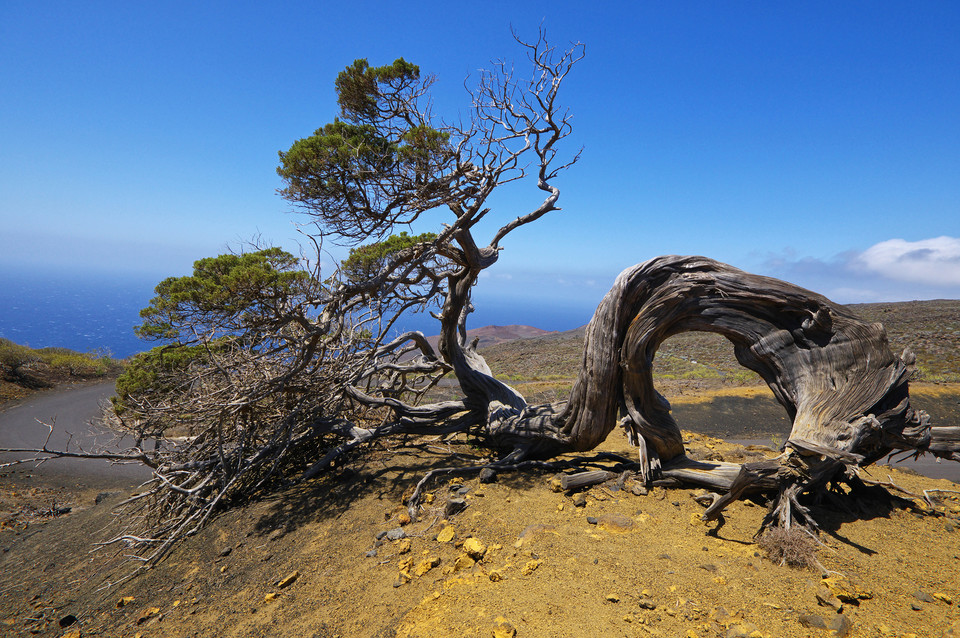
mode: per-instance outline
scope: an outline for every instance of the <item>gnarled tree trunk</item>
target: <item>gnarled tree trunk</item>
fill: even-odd
[[[706,514],[714,518],[730,500],[748,492],[780,486],[781,498],[774,506],[772,524],[788,525],[803,513],[795,496],[842,477],[850,466],[870,464],[894,450],[917,450],[960,461],[960,427],[931,427],[927,414],[910,406],[908,382],[914,360],[909,350],[899,357],[891,353],[882,325],[864,323],[842,307],[817,294],[785,282],[748,273],[704,257],[667,256],[653,259],[623,271],[588,325],[581,368],[567,404],[527,406],[519,395],[504,394],[503,383],[477,383],[477,379],[489,378],[489,370],[470,365],[463,385],[468,405],[486,405],[486,433],[514,451],[512,459],[594,449],[620,424],[639,448],[643,472],[648,480],[662,474],[728,491]],[[734,465],[695,463],[685,457],[680,430],[665,399],[654,388],[651,363],[662,341],[686,330],[721,333],[733,343],[738,362],[761,375],[794,422],[784,453],[775,461],[739,467]],[[459,377],[468,355],[478,357],[461,339],[451,342],[452,330],[447,330],[440,350],[454,354],[452,362]]]

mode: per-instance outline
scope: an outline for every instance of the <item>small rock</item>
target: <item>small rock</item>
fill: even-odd
[[[432,569],[440,564],[440,558],[436,556],[431,556],[418,564],[414,574],[419,577],[424,575]]]
[[[641,598],[638,602],[639,607],[642,609],[653,610],[657,608],[656,603],[652,599],[648,598]]]
[[[501,571],[494,570],[489,572],[488,577],[491,582],[498,582],[503,580],[504,577]]]
[[[232,552],[233,548],[231,546],[227,546],[220,551],[219,554],[220,557],[224,557],[229,556]]]
[[[700,565],[700,568],[704,570],[712,573],[716,573],[718,572],[718,568],[716,565],[712,564],[702,564],[704,565]]]
[[[844,578],[840,577],[830,577],[821,580],[821,584],[832,592],[837,598],[843,602],[858,605],[860,600],[872,598],[872,593],[864,589]]]
[[[463,511],[467,506],[466,501],[462,498],[451,498],[447,500],[444,509],[444,515],[449,518]]]
[[[671,556],[669,554],[663,553],[658,555],[657,554],[657,558],[661,560],[672,560]]]
[[[378,554],[378,550],[377,552],[376,548],[365,553],[365,557],[368,558],[372,558],[377,556]]]
[[[581,507],[579,508],[585,507],[587,503],[586,496],[582,493],[577,493],[573,498],[573,503],[575,507]]]
[[[491,634],[494,638],[514,638],[517,632],[515,627],[512,624],[505,620],[499,619],[492,629]]]
[[[531,560],[526,563],[522,569],[522,575],[526,576],[531,574],[541,565],[542,561],[538,560]]]
[[[929,594],[921,590],[918,590],[912,595],[917,599],[923,602],[932,603],[936,602],[935,598]]]
[[[470,537],[463,542],[463,549],[469,556],[475,560],[481,560],[487,550],[486,546],[480,541],[474,537]]]
[[[385,534],[386,539],[390,541],[394,541],[399,540],[406,537],[406,531],[399,527],[388,530]]]
[[[922,610],[922,606],[916,603],[911,603],[911,609],[914,611],[920,611]]]
[[[496,471],[490,468],[484,468],[479,475],[479,482],[485,484],[491,483],[496,481],[497,475]]]
[[[801,614],[798,618],[801,625],[807,628],[829,629],[827,623],[822,616],[811,614]]]
[[[838,597],[833,594],[830,590],[825,587],[820,587],[816,594],[816,598],[819,604],[823,606],[827,606],[839,611],[841,610],[843,604]]]
[[[287,587],[297,580],[300,574],[299,571],[295,570],[282,579],[276,583],[277,587],[282,589]]]
[[[751,623],[744,622],[732,625],[728,628],[724,638],[750,638],[759,632],[756,626]]]
[[[65,628],[77,622],[77,618],[74,614],[69,614],[59,619],[58,623],[61,628]]]
[[[631,493],[638,496],[644,496],[648,494],[648,490],[645,486],[640,483],[634,483],[630,489]]]
[[[142,624],[148,620],[160,615],[160,609],[157,607],[152,607],[143,611],[138,617],[135,622],[138,625]]]
[[[465,554],[461,554],[453,563],[453,570],[454,572],[472,568],[475,564],[475,560],[470,556]]]
[[[272,593],[267,593],[264,597],[264,601],[266,602],[270,602],[274,600],[278,597],[278,594],[274,592],[270,592]]]
[[[465,496],[467,494],[471,491],[471,488],[469,487],[464,486],[457,490],[457,494],[461,496]]]
[[[412,521],[408,511],[404,510],[397,515],[397,521],[398,525],[403,526],[410,524]]]
[[[828,624],[828,628],[832,630],[837,638],[846,638],[852,630],[853,624],[851,620],[846,615],[838,614]]]
[[[101,492],[96,495],[95,500],[95,504],[98,505],[100,504],[105,500],[120,493],[118,492]]]
[[[443,543],[447,543],[452,541],[455,535],[455,527],[448,525],[441,530],[438,534],[436,538],[437,542]]]
[[[933,593],[933,597],[949,605],[953,605],[953,599],[947,595],[942,593]]]
[[[410,552],[412,546],[412,542],[410,538],[403,538],[395,543],[397,550],[398,554],[405,554]]]
[[[624,515],[616,513],[610,513],[599,516],[598,526],[605,531],[616,533],[623,533],[631,531],[635,528],[635,523],[633,519]]]
[[[121,608],[134,601],[134,596],[126,596],[121,598],[117,601],[116,606],[117,608]]]
[[[599,521],[598,520],[597,518],[592,516],[587,516],[586,519],[587,523],[593,525],[597,525]]]
[[[610,602],[614,603],[618,603],[620,600],[619,596],[615,594],[611,593],[606,596],[605,599]]]

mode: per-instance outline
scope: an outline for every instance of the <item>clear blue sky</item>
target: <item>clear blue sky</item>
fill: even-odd
[[[553,44],[582,40],[588,54],[569,79],[565,101],[576,117],[570,148],[584,146],[582,161],[559,179],[562,210],[508,237],[500,261],[480,283],[477,299],[530,305],[550,297],[577,308],[594,306],[621,269],[660,254],[704,254],[752,271],[785,278],[844,302],[960,297],[960,3],[952,2],[589,2],[337,2],[6,2],[0,3],[0,269],[13,277],[25,267],[78,273],[156,276],[188,273],[193,261],[255,237],[292,248],[297,218],[277,195],[276,153],[337,115],[332,79],[356,57],[384,65],[401,56],[438,75],[436,111],[454,118],[468,103],[463,80],[496,57],[523,59],[509,31],[533,38],[542,22]],[[540,193],[532,187],[499,199],[498,222],[535,207]]]

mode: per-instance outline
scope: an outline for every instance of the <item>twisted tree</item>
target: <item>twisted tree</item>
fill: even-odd
[[[881,326],[866,324],[827,299],[787,283],[750,274],[702,257],[659,257],[624,271],[601,303],[587,329],[581,369],[568,402],[531,406],[518,391],[497,380],[465,332],[473,287],[482,271],[495,264],[508,234],[558,209],[557,175],[579,160],[579,152],[561,155],[561,144],[572,132],[570,115],[559,103],[561,86],[584,52],[581,44],[560,52],[540,37],[535,43],[521,43],[532,71],[522,78],[504,61],[481,73],[466,122],[446,123],[433,116],[428,94],[434,79],[402,59],[380,68],[358,59],[335,80],[341,116],[280,153],[281,194],[311,221],[307,235],[319,250],[327,240],[354,246],[332,274],[274,248],[198,261],[192,276],[165,280],[144,315],[140,335],[164,343],[141,356],[118,383],[118,396],[108,416],[117,430],[134,434],[139,447],[117,457],[141,460],[153,469],[155,478],[126,504],[142,517],[142,533],[129,532],[112,540],[147,547],[146,560],[155,560],[230,500],[285,481],[315,477],[343,457],[371,441],[392,435],[470,432],[501,456],[486,469],[517,469],[566,453],[593,450],[619,425],[638,449],[637,474],[646,483],[667,477],[721,491],[704,516],[715,518],[729,501],[759,490],[775,494],[765,526],[817,528],[798,496],[840,481],[859,488],[856,469],[898,449],[960,460],[960,427],[932,427],[924,412],[912,408],[907,391],[912,355],[893,356]],[[732,341],[739,362],[760,374],[793,420],[793,430],[779,459],[748,465],[694,462],[685,456],[680,430],[653,384],[652,363],[657,347],[670,336],[688,330],[716,331]],[[535,183],[543,197],[528,210],[512,214],[487,239],[478,238],[479,222],[495,215],[489,202],[497,187],[516,181]],[[432,309],[440,327],[437,352],[419,332],[397,333],[407,313]],[[462,392],[461,400],[422,404],[424,392],[452,372]],[[414,236],[395,231],[432,216],[438,219],[434,232]],[[407,504],[416,517],[422,481]]]

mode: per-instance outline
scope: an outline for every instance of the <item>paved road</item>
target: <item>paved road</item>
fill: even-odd
[[[0,448],[29,448],[42,446],[50,430],[40,422],[56,424],[48,446],[61,450],[69,444],[69,450],[76,451],[79,447],[86,451],[103,447],[116,452],[115,436],[94,426],[91,422],[99,413],[99,403],[114,394],[113,381],[40,393],[25,401],[7,405],[0,409]],[[14,468],[14,477],[21,478],[31,475],[38,480],[68,487],[116,487],[133,485],[141,482],[151,475],[148,469],[136,464],[126,465],[113,464],[108,461],[89,459],[54,459],[39,465],[23,464]],[[13,454],[0,455],[0,460],[8,460]],[[31,455],[18,455],[22,458]]]

